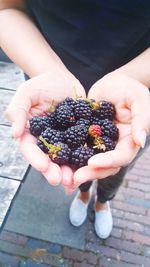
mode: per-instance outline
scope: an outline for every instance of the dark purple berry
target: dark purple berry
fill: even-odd
[[[102,121],[101,127],[102,137],[105,136],[107,136],[111,138],[112,140],[117,141],[119,137],[119,131],[117,127],[114,122],[111,121],[107,119],[106,119]]]
[[[86,165],[87,165],[87,163],[90,157],[91,158],[94,154],[94,150],[95,149],[91,148],[85,146],[81,146],[79,147],[75,150],[72,153],[72,164],[76,166],[77,167],[82,167]]]
[[[71,127],[65,131],[65,141],[68,145],[69,147],[73,149],[76,148],[81,145],[84,145],[86,141],[86,139],[88,135],[88,127],[81,125],[76,125]]]
[[[70,106],[68,107],[72,109],[73,110],[74,110],[75,102],[75,100],[69,97],[67,97],[64,101],[59,104],[59,107],[65,105]]]
[[[68,146],[69,145],[59,142],[55,143],[50,147],[50,148],[48,152],[49,156],[53,162],[54,162],[60,165],[68,164],[70,162],[71,150]]]
[[[115,118],[116,112],[115,108],[113,104],[107,101],[100,101],[99,104],[99,108],[95,110],[93,110],[93,115],[99,118],[100,119],[106,119],[106,118],[110,120],[114,120]]]
[[[99,117],[92,116],[91,119],[91,126],[93,124],[101,126],[103,122],[103,120],[98,118]]]
[[[35,116],[29,121],[30,127],[30,133],[36,137],[38,137],[41,133],[43,131],[48,127],[50,126],[50,121],[48,116]]]
[[[92,113],[92,109],[89,104],[89,103],[82,99],[78,99],[77,101],[76,99],[75,108],[75,115],[77,119],[77,120],[81,118],[83,118],[89,120],[91,117]]]
[[[89,127],[91,123],[90,124],[90,120],[89,120],[82,118],[80,119],[76,122],[76,125],[81,125]]]
[[[53,144],[57,142],[64,142],[64,133],[63,131],[59,131],[51,128],[47,128],[44,132],[42,132],[37,143],[37,145],[41,148],[43,152],[48,153],[47,147],[44,144],[40,139],[42,138],[49,144]]]
[[[56,112],[51,112],[53,113],[48,113],[49,123],[49,127],[54,128],[54,130],[57,126]]]
[[[103,136],[102,139],[106,148],[105,153],[107,151],[114,150],[116,145],[116,144],[113,140],[106,136]]]
[[[57,127],[58,125],[59,129],[65,129],[71,126],[75,125],[76,122],[75,115],[71,108],[67,105],[62,105],[56,109],[57,123]]]

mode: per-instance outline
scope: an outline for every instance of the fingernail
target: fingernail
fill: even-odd
[[[139,140],[142,148],[144,148],[146,141],[146,131],[143,130],[140,136],[140,139]]]

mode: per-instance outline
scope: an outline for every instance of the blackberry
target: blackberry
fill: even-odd
[[[102,139],[106,148],[105,152],[106,151],[114,150],[115,148],[116,143],[110,138],[106,136],[103,136]]]
[[[49,127],[54,128],[58,127],[57,126],[56,112],[51,112],[53,113],[48,113],[49,123]]]
[[[73,149],[76,148],[81,145],[85,144],[87,136],[88,136],[88,127],[81,125],[76,125],[71,127],[65,131],[65,141],[68,145],[69,147]]]
[[[67,97],[64,101],[59,104],[59,107],[63,105],[67,105],[68,106],[73,110],[74,110],[75,102],[75,100],[69,97]]]
[[[93,115],[99,118],[100,119],[106,119],[106,118],[110,120],[114,120],[116,113],[116,112],[115,108],[113,104],[107,101],[100,101],[99,104],[99,108],[98,108],[95,110],[93,110]]]
[[[47,143],[52,144],[56,143],[57,142],[63,142],[64,140],[64,132],[62,131],[58,131],[49,127],[50,128],[48,128],[43,132],[41,134],[37,143],[37,145],[41,148],[43,152],[48,153],[48,151],[44,144],[41,140],[41,138],[45,140]]]
[[[99,117],[92,116],[91,119],[91,124],[93,124],[101,126],[103,122],[103,120],[98,118]]]
[[[86,165],[87,165],[88,159],[92,157],[94,154],[94,149],[92,148],[87,147],[83,146],[78,147],[75,151],[72,152],[72,161],[71,159],[72,164],[78,167],[82,167]]]
[[[93,144],[93,147],[95,151],[95,153],[99,153],[108,151],[113,150],[114,150],[115,146],[115,142],[110,138],[106,136],[102,136],[104,137],[99,137],[94,139],[93,142],[94,146]]]
[[[75,106],[75,115],[77,119],[79,119],[81,118],[88,119],[88,121],[91,117],[92,113],[92,109],[89,104],[89,103],[82,99],[78,99],[77,101],[76,99]]]
[[[62,129],[62,128],[65,129],[71,126],[75,125],[76,120],[75,117],[75,116],[71,108],[67,105],[63,105],[61,106],[56,109],[57,125],[58,127]]]
[[[101,127],[102,137],[105,136],[106,136],[110,137],[113,141],[117,141],[119,136],[119,131],[116,125],[111,121],[107,119],[106,119],[102,121]]]
[[[89,127],[90,125],[90,120],[89,120],[83,118],[79,119],[76,123],[76,125],[81,125]]]
[[[69,145],[59,142],[57,142],[52,145],[50,143],[49,147],[49,151],[48,152],[49,156],[53,162],[54,162],[60,165],[67,164],[70,162],[71,153],[71,149],[67,146]]]
[[[48,149],[43,142],[39,139],[37,141],[37,145],[43,152],[47,154],[48,153]]]
[[[49,127],[50,121],[48,116],[34,116],[33,118],[29,120],[30,129],[30,133],[36,137],[38,137],[41,133],[43,131],[48,127]]]

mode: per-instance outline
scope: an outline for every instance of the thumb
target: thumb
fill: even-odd
[[[145,144],[146,140],[146,136],[148,132],[149,134],[150,128],[150,94],[147,88],[140,88],[140,92],[139,95],[137,90],[137,94],[130,98],[131,104],[131,115],[132,119],[131,123],[132,129],[132,134],[134,142],[138,145],[143,148]]]
[[[22,91],[24,90],[18,90],[12,100],[7,109],[5,113],[6,118],[12,123],[12,133],[15,138],[17,138],[21,137],[24,132],[28,116],[28,112],[29,112],[31,106],[31,102],[29,97]]]

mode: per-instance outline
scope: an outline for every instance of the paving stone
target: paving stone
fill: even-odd
[[[23,183],[7,219],[4,229],[10,231],[37,239],[39,239],[54,243],[61,245],[64,245],[79,249],[84,249],[85,240],[86,232],[86,223],[78,229],[72,226],[69,221],[68,214],[70,204],[76,192],[73,195],[69,196],[65,194],[64,189],[60,186],[54,187],[49,185],[46,180],[42,175],[35,170],[31,169]]]
[[[28,248],[20,246],[4,241],[0,240],[0,251],[6,253],[11,254],[15,256],[18,256],[27,258],[31,258],[32,254],[32,250],[31,250]]]
[[[146,257],[150,257],[150,246],[144,246],[144,247],[143,251],[144,249],[144,254]]]
[[[122,251],[121,252],[121,260],[126,261],[126,262],[138,265],[142,267],[149,267],[150,265],[150,259],[146,257],[138,255],[134,256],[136,255],[128,252]]]
[[[137,242],[141,244],[144,244],[150,246],[150,236],[147,236],[136,232],[125,230],[123,233],[123,237],[126,239],[131,240]]]
[[[132,181],[130,182],[129,182],[128,186],[132,188],[138,189],[145,192],[149,192],[150,190],[150,185],[144,184],[140,182],[138,184],[137,180],[136,182]],[[147,176],[149,177],[150,173],[149,169],[147,172],[148,172]],[[145,171],[144,169],[143,171]]]
[[[92,267],[94,266],[85,262],[87,261],[85,261],[81,263],[76,263],[75,262],[74,267]]]
[[[126,174],[125,179],[128,180],[137,181],[138,179],[138,175],[136,174],[132,174],[130,171]]]
[[[150,208],[150,201],[143,199],[141,199],[133,197],[127,197],[126,199],[129,204],[132,204],[142,206],[146,208]]]
[[[8,210],[10,206],[11,202],[15,195],[19,187],[20,183],[21,182],[17,181],[1,178],[3,177],[0,177],[0,226],[1,226]]]
[[[85,256],[84,257],[84,253],[82,250],[82,252],[78,250],[74,249],[70,249],[66,247],[64,247],[62,253],[64,258],[68,258],[74,260],[78,260],[79,262],[83,261]]]
[[[97,243],[87,242],[85,248],[87,251],[92,251],[94,253],[100,253],[100,247],[102,247],[98,244]]]
[[[99,255],[97,255],[91,252],[86,252],[84,256],[84,257],[87,262],[88,263],[93,265],[96,266],[99,258]]]
[[[29,164],[24,160],[19,150],[18,144],[16,140],[14,140],[11,134],[11,127],[5,126],[0,125],[0,137],[1,135],[0,142],[0,151],[3,151],[3,153],[0,153],[0,172],[1,176],[7,177],[12,179],[21,180],[22,180],[27,169]]]
[[[12,98],[15,92],[10,90],[0,89],[0,124],[10,125],[10,124],[7,119],[6,120],[5,113],[6,109]]]
[[[107,246],[100,246],[100,256],[103,257],[104,256],[111,257],[118,260],[118,262],[121,258],[120,257],[121,253],[120,255],[120,250],[116,248],[112,248]]]
[[[134,242],[118,239],[111,237],[109,238],[105,241],[106,246],[109,246],[115,248],[121,249],[127,251],[132,252],[136,254],[141,254],[142,250],[142,246],[141,245]]]
[[[149,236],[150,236],[150,227],[145,226],[144,229],[143,234]]]
[[[4,267],[3,266],[15,267],[19,267],[19,263],[20,259],[17,257],[13,256],[0,252],[0,266]]]
[[[113,227],[112,231],[111,236],[119,238],[121,238],[122,234],[122,229],[121,229],[114,227]]]
[[[42,264],[38,263],[38,264],[35,262],[31,260],[26,260],[28,261],[21,261],[20,266],[18,267],[51,267],[51,266],[46,264]]]
[[[125,220],[118,218],[114,218],[114,225],[121,228],[126,229],[135,230],[133,231],[142,232],[144,231],[144,226],[136,222],[130,222],[124,219]]]
[[[132,196],[133,197],[137,198],[141,200],[145,198],[145,192],[143,192],[138,189],[130,188],[126,188],[126,189],[123,193],[125,197],[125,200],[129,203],[131,202],[128,202],[128,198],[129,200]],[[135,204],[137,205],[136,202]]]
[[[113,259],[109,258],[104,258],[104,257],[100,259],[99,267],[140,267],[137,265],[126,263],[122,261],[117,261]]]
[[[45,249],[41,249],[37,248],[35,249],[31,249],[27,247],[24,247],[20,246],[0,240],[0,251],[16,256],[26,258],[36,262],[37,264],[42,263],[47,264],[58,267],[69,267],[61,257],[54,254],[50,253]]]
[[[19,67],[12,63],[0,62],[0,87],[3,88],[7,88],[16,90],[17,87],[23,82],[24,82],[24,75],[22,71]]]
[[[150,217],[139,214],[134,214],[130,212],[127,212],[124,214],[124,218],[129,220],[130,222],[130,220],[135,222],[144,223],[142,224],[150,225]]]
[[[89,241],[92,242],[97,243],[99,240],[95,233],[94,233],[93,229],[91,230],[90,228],[87,232],[86,237],[86,239],[89,243]]]
[[[134,167],[131,171],[132,174],[136,174],[141,176],[142,177],[149,177],[150,171],[146,169],[135,168]],[[141,188],[144,192],[146,189],[146,188],[142,186],[141,187]]]
[[[0,262],[0,267],[11,267],[11,266]]]
[[[61,246],[59,245],[46,242],[40,240],[30,239],[29,240],[27,243],[27,246],[31,248],[44,248],[48,250],[46,251],[48,251],[55,254],[59,254],[61,251]]]
[[[140,214],[145,215],[146,211],[146,208],[137,206],[138,205],[133,205],[123,202],[114,200],[112,203],[113,208],[119,209],[124,211],[131,212],[138,214]]]
[[[113,208],[111,208],[113,217],[117,217],[122,218],[124,217],[124,211]]]
[[[25,246],[28,240],[28,237],[27,237],[20,235],[17,234],[12,232],[5,231],[3,230],[0,234],[0,239],[8,242],[23,246]]]
[[[66,263],[65,260],[58,256],[51,254],[46,254],[44,255],[43,255],[42,259],[43,263],[57,267],[68,267],[67,261]]]

